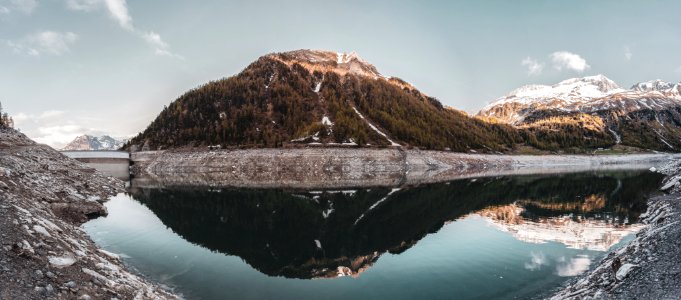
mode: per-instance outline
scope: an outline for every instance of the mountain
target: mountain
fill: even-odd
[[[589,130],[612,143],[643,148],[667,151],[675,151],[681,148],[681,84],[666,83],[660,80],[638,83],[628,89],[624,89],[603,75],[569,79],[553,85],[528,85],[515,90],[505,96],[498,99],[481,110],[477,115],[486,119],[513,125],[520,129],[564,130],[568,126],[580,126]]]
[[[123,148],[133,150],[150,150],[189,147],[210,147],[239,148],[323,146],[399,147],[467,152],[524,152],[526,147],[563,152],[583,152],[612,146],[620,143],[646,149],[671,150],[681,148],[681,134],[676,133],[676,127],[661,126],[649,131],[650,119],[660,120],[660,124],[676,122],[679,111],[673,110],[676,100],[672,99],[674,85],[654,84],[639,86],[646,91],[623,90],[604,75],[566,80],[554,86],[528,86],[517,90],[489,106],[475,117],[444,105],[402,79],[382,75],[376,68],[355,53],[341,53],[317,50],[298,50],[264,55],[234,76],[210,82],[187,92],[164,108],[145,130],[130,140]],[[648,90],[663,87],[671,89]]]
[[[72,141],[65,146],[62,150],[117,150],[121,148],[128,140],[122,139],[116,139],[106,135],[100,136],[82,135],[77,137]]]
[[[523,135],[509,125],[491,123],[469,116],[465,113],[442,105],[438,100],[423,93],[410,84],[398,78],[384,76],[373,66],[354,53],[342,53],[314,50],[298,50],[289,52],[269,54],[261,57],[235,76],[211,82],[189,91],[167,106],[148,127],[124,147],[131,149],[149,149],[209,146],[236,147],[293,147],[297,145],[390,147],[399,146],[461,151],[505,151],[524,141]]]

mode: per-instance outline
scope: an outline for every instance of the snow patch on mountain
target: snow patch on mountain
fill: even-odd
[[[330,121],[329,117],[325,115],[325,117],[324,115],[321,121],[322,124],[328,126],[333,126],[333,122]]]
[[[630,90],[647,92],[652,91],[660,91],[669,90],[673,88],[676,84],[666,82],[659,79],[655,79],[657,80],[646,81],[648,82],[643,82],[635,84],[630,88],[632,89]]]
[[[401,146],[400,144],[396,143],[388,137],[385,133],[380,130],[366,119],[354,106],[352,107],[355,112],[361,119],[365,121],[368,126],[377,133],[385,138],[389,143],[390,141],[391,146],[397,146],[397,147]]]

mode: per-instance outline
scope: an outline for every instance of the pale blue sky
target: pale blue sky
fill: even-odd
[[[400,77],[448,105],[473,113],[490,101],[520,86],[532,83],[551,84],[567,78],[603,74],[625,87],[641,81],[656,79],[677,82],[681,80],[681,1],[445,1],[210,1],[120,0],[0,0],[0,100],[7,111],[14,115],[19,128],[32,138],[58,147],[81,133],[107,133],[116,136],[132,135],[142,130],[162,108],[187,90],[208,81],[236,74],[251,62],[266,53],[306,48],[349,52],[354,51],[377,67],[384,75]]]

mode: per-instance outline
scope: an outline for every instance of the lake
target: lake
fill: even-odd
[[[646,196],[654,191],[664,176],[646,171],[617,171],[467,179],[410,187],[320,190],[184,188],[132,188],[106,202],[110,216],[90,221],[83,226],[97,244],[106,250],[121,254],[126,264],[152,279],[168,286],[190,299],[421,299],[494,299],[544,297],[569,279],[586,271],[608,252],[627,242],[640,227],[637,219],[646,209]]]

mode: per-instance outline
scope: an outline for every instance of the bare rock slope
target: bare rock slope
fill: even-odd
[[[123,190],[123,183],[113,178],[106,177],[74,160],[69,159],[47,146],[37,144],[18,132],[10,129],[0,129],[0,299],[165,299],[177,297],[127,271],[117,255],[100,250],[78,226],[87,220],[107,213],[102,201]]]

